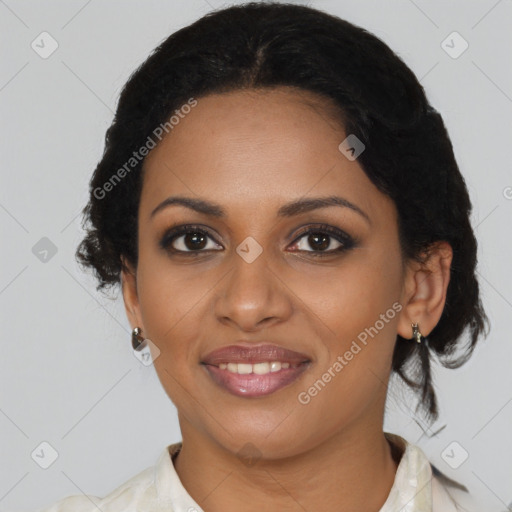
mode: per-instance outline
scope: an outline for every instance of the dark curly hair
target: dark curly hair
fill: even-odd
[[[166,123],[170,115],[192,98],[228,91],[286,86],[315,93],[327,101],[347,133],[355,134],[367,147],[357,159],[366,174],[379,190],[391,198],[397,207],[402,260],[414,259],[423,263],[435,241],[447,241],[454,251],[445,306],[439,322],[422,344],[406,342],[398,334],[391,368],[413,389],[420,393],[419,406],[430,420],[438,418],[437,402],[432,382],[430,359],[434,354],[445,367],[457,368],[467,361],[488,321],[481,303],[476,275],[477,244],[469,219],[472,207],[464,179],[455,160],[451,142],[440,114],[429,104],[423,88],[411,70],[383,41],[365,30],[333,15],[305,6],[268,2],[252,2],[211,12],[192,24],[177,31],[164,40],[132,74],[122,90],[113,122],[106,132],[104,153],[90,181],[90,199],[83,211],[83,225],[87,233],[75,253],[80,265],[92,268],[99,282],[97,290],[119,284],[123,257],[136,268],[137,262],[137,215],[142,183],[144,158],[133,158],[155,132],[155,128]],[[454,355],[466,328],[469,332],[469,342],[462,354]],[[129,160],[133,169],[125,168]]]

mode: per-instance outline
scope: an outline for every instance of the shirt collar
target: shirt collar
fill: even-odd
[[[159,508],[158,512],[204,512],[202,508],[196,503],[188,493],[181,482],[175,469],[173,459],[179,452],[182,446],[182,441],[168,446],[161,455],[157,462],[155,469],[155,484]]]
[[[424,453],[419,447],[408,442],[403,438],[395,434],[385,433],[386,437],[391,444],[399,448],[402,453],[393,484],[387,499],[383,506],[379,512],[432,512],[432,489],[431,485],[432,473],[430,462]]]

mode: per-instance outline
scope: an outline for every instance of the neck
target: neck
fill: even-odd
[[[266,509],[271,502],[273,509],[287,511],[321,510],[325,512],[361,512],[378,512],[386,501],[394,481],[398,461],[393,459],[392,450],[382,430],[382,424],[362,430],[360,425],[345,429],[309,450],[285,459],[258,459],[254,465],[244,465],[238,456],[184,423],[182,427],[183,443],[181,450],[175,461],[176,471],[185,489],[200,506],[209,512],[254,512]]]

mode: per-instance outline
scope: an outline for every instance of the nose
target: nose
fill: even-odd
[[[255,331],[284,321],[289,318],[293,310],[291,292],[279,275],[262,253],[257,259],[249,263],[237,254],[234,254],[231,269],[223,283],[218,289],[215,304],[215,313],[219,321],[226,324],[231,324],[243,331]]]

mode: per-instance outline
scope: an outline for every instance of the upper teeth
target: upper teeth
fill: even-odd
[[[220,363],[218,367],[222,370],[227,370],[234,373],[245,374],[250,374],[252,373],[262,375],[272,372],[276,372],[284,368],[289,368],[291,363],[287,362],[271,361],[273,362],[263,362],[254,364],[246,363]]]

